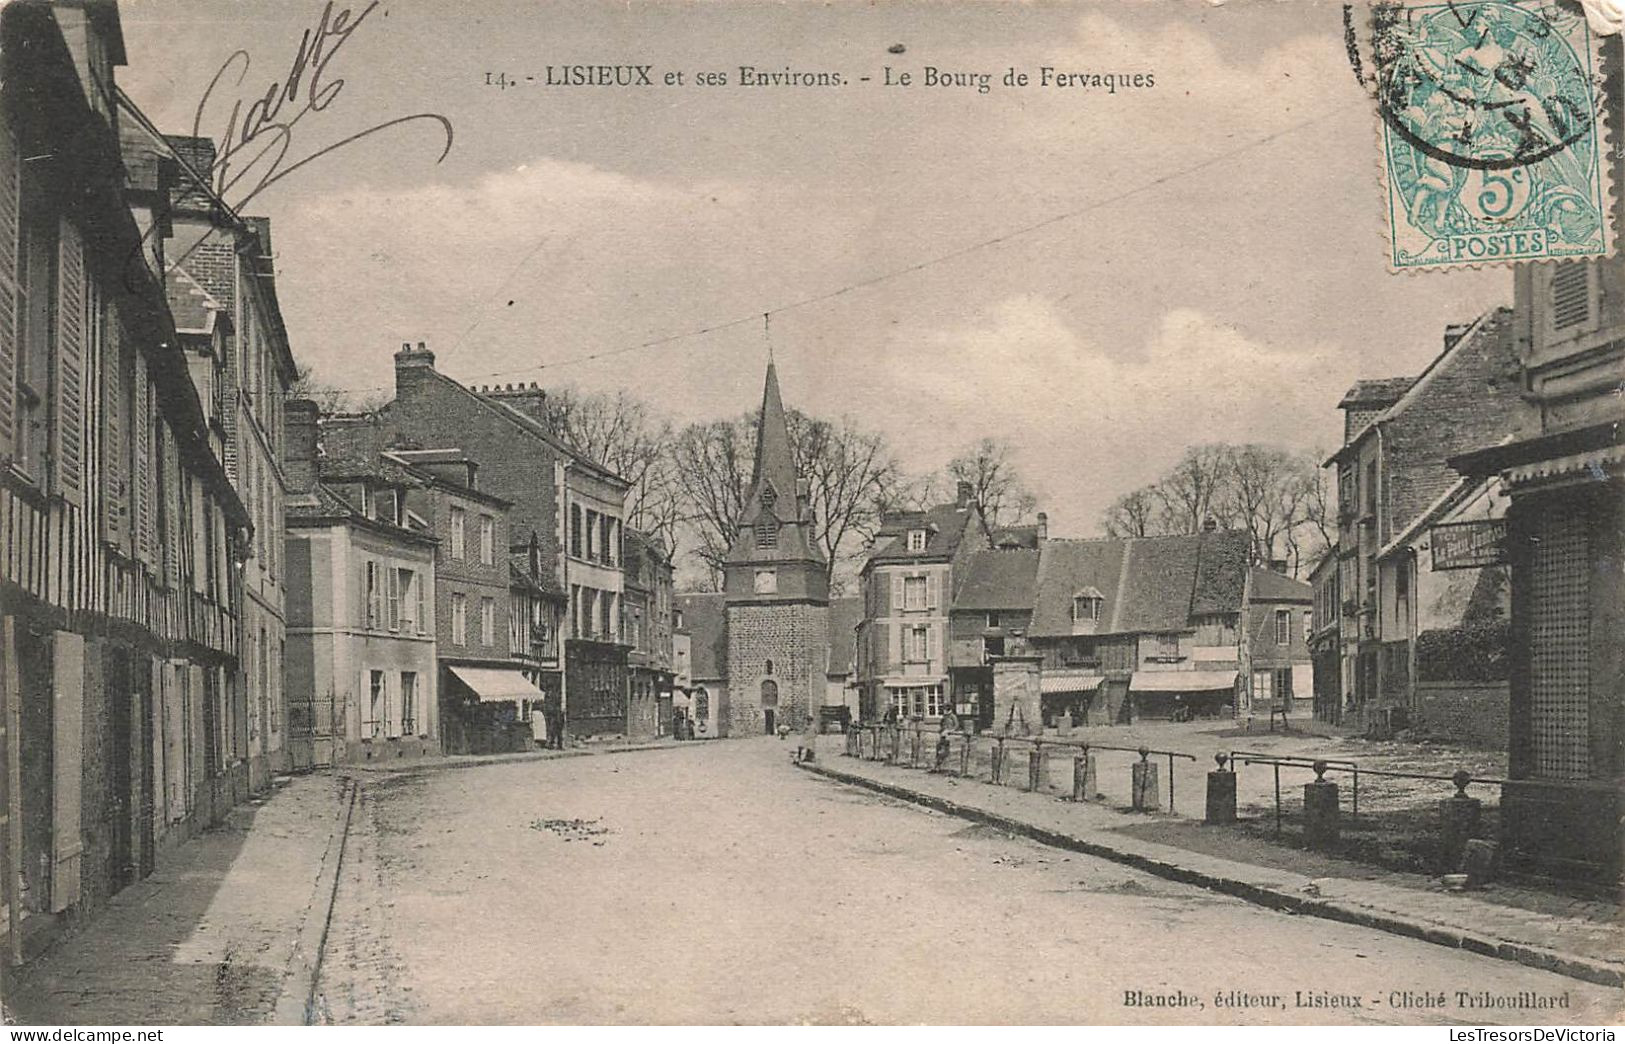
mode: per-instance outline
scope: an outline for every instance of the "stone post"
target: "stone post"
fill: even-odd
[[[1095,758],[1084,747],[1083,752],[1073,758],[1073,785],[1072,794],[1073,800],[1079,802],[1092,800],[1097,791],[1096,768]]]
[[[1225,824],[1235,822],[1237,817],[1237,779],[1235,771],[1227,769],[1228,755],[1218,754],[1214,756],[1218,767],[1207,775],[1206,809],[1205,820],[1207,824]]]
[[[1340,818],[1339,793],[1337,784],[1323,778],[1327,765],[1322,761],[1316,761],[1313,766],[1317,776],[1316,780],[1304,785],[1304,837],[1307,844],[1317,847],[1328,847],[1336,844],[1340,836]]]
[[[1160,806],[1160,789],[1158,779],[1158,766],[1148,761],[1148,749],[1140,748],[1141,761],[1133,764],[1131,772],[1131,808],[1136,811],[1156,811]]]
[[[961,750],[960,767],[960,776],[965,777],[969,775],[969,767],[971,754],[972,740],[971,734],[967,732],[962,737],[964,742]]]
[[[1035,792],[1040,789],[1043,764],[1043,755],[1040,748],[1035,747],[1029,754],[1028,769],[1028,789]]]
[[[1459,769],[1452,778],[1458,793],[1439,802],[1440,831],[1438,873],[1458,873],[1468,841],[1478,835],[1480,826],[1482,802],[1467,795],[1466,789],[1471,780],[1470,773]]]
[[[852,757],[857,756],[859,747],[861,740],[861,734],[854,729],[850,728],[846,731],[844,738],[845,750],[845,756]]]
[[[893,726],[890,731],[890,742],[887,760],[889,764],[896,764],[899,759],[901,751],[901,726]]]
[[[1040,686],[1040,672],[1041,656],[1029,654],[992,657],[994,692],[994,727],[1009,735],[1031,735],[1042,730],[1042,717]]]
[[[1002,784],[1002,775],[1004,755],[1003,739],[996,741],[990,753],[990,776],[992,784],[997,785]]]

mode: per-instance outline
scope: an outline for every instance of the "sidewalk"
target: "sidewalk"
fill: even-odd
[[[1164,877],[1236,896],[1271,908],[1347,922],[1512,961],[1604,985],[1625,986],[1625,929],[1613,904],[1570,899],[1535,889],[1499,884],[1477,893],[1448,893],[1431,877],[1395,872],[1267,842],[1240,832],[1164,813],[1152,815],[1127,813],[1092,803],[1080,804],[1005,786],[843,756],[840,742],[819,742],[818,761],[801,765],[807,770],[1068,849],[1120,862]]]
[[[24,967],[8,971],[6,1006],[20,1025],[258,1024],[276,1020],[279,998],[302,1010],[311,972],[304,953],[325,922],[350,784],[327,774],[295,777],[259,800],[235,809],[225,824],[165,854],[156,873],[118,893],[106,908]]]

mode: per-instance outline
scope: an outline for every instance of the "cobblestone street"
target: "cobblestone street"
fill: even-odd
[[[1048,1022],[1608,1022],[1618,1016],[1620,992],[1520,966],[1328,921],[1290,916],[793,772],[786,745],[770,740],[743,740],[621,755],[527,762],[369,779],[354,818],[319,988],[318,1019],[335,1023]],[[1566,1006],[1547,1010],[1463,1010],[1457,991],[1561,998]],[[1183,1008],[1125,1006],[1125,991],[1190,998]],[[1393,1008],[1396,993],[1446,995],[1444,1006]],[[1340,1006],[1298,1006],[1300,995]]]

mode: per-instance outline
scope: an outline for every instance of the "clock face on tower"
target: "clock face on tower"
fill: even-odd
[[[775,569],[757,569],[754,575],[754,591],[758,594],[769,594],[776,593],[778,589],[777,582],[777,573]]]

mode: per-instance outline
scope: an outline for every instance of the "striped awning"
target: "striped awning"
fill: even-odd
[[[1053,694],[1077,692],[1093,692],[1104,680],[1104,675],[1095,672],[1073,671],[1045,671],[1040,678],[1040,690],[1042,694]]]
[[[1138,671],[1133,674],[1130,688],[1131,692],[1204,692],[1233,689],[1238,675],[1236,670],[1216,671],[1205,671],[1171,670],[1167,671]]]

